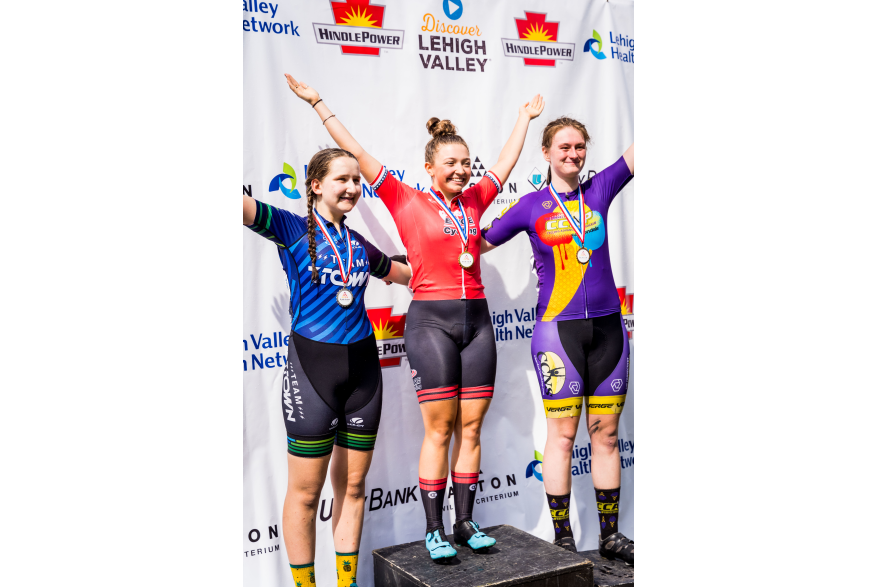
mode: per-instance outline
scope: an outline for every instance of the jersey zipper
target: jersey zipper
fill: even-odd
[[[465,279],[465,269],[461,266],[460,270],[461,272],[461,279],[462,295],[460,299],[466,300]],[[461,249],[461,253],[463,250],[465,249]]]

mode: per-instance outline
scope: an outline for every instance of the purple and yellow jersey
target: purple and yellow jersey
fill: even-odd
[[[507,208],[482,231],[482,237],[495,246],[502,245],[521,231],[526,231],[531,242],[539,288],[537,320],[546,322],[558,320],[586,319],[620,312],[620,303],[612,272],[608,247],[606,219],[611,202],[632,176],[623,157],[614,164],[582,183],[585,222],[584,243],[580,241],[550,193],[548,186],[539,191],[528,194]],[[578,190],[558,195],[575,220],[579,218]],[[590,251],[590,260],[584,265],[577,261],[576,254],[582,246]]]

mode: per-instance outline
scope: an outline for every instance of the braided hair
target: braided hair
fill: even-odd
[[[548,123],[543,131],[542,140],[542,147],[547,150],[550,149],[553,139],[556,133],[563,128],[570,127],[580,132],[587,147],[591,140],[589,135],[584,125],[580,122],[570,117],[563,116]],[[549,165],[546,182],[549,185],[551,181],[551,167],[549,163]]]
[[[426,124],[427,129],[432,138],[427,144],[425,148],[425,161],[432,164],[435,162],[435,155],[442,146],[450,144],[461,144],[468,149],[468,145],[462,137],[456,133],[456,127],[452,124],[450,120],[440,120],[436,117],[432,117]]]
[[[356,160],[351,152],[338,148],[328,148],[317,152],[311,159],[307,168],[306,189],[308,212],[307,220],[308,252],[312,262],[312,282],[317,283],[319,276],[316,260],[316,224],[313,214],[313,207],[318,195],[313,190],[313,184],[314,180],[322,182],[328,174],[331,162],[335,159],[341,157],[349,157]]]

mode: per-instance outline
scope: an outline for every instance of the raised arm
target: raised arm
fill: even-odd
[[[516,163],[523,147],[530,120],[534,119],[540,115],[544,107],[544,100],[538,93],[531,101],[520,107],[517,121],[510,137],[500,153],[498,162],[489,170],[495,174],[502,184],[505,183]]]
[[[632,143],[625,153],[624,152],[623,157],[629,169],[631,174],[634,174],[634,144]]]
[[[297,96],[311,105],[333,139],[339,147],[352,153],[359,162],[362,174],[370,183],[374,181],[381,169],[381,164],[373,157],[367,153],[332,112],[321,98],[316,90],[305,83],[297,81],[290,74],[284,74],[290,88]]]
[[[243,225],[252,225],[255,220],[257,212],[257,205],[256,200],[247,196],[243,196]]]

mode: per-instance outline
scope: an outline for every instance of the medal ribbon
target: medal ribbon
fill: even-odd
[[[577,222],[564,204],[553,186],[549,184],[549,190],[553,198],[558,205],[561,211],[573,229],[584,248],[584,219],[583,212],[584,208],[581,186],[580,184],[577,189],[579,198],[579,220]]]
[[[468,223],[466,214],[459,200],[457,201],[458,207],[462,215],[462,225],[456,218],[448,206],[442,198],[437,195],[433,188],[430,188],[430,194],[447,213],[457,229],[464,247],[464,249],[467,249],[468,243]]]
[[[339,270],[345,287],[352,269],[352,246],[349,231],[345,225],[342,225],[344,234],[345,234],[348,246],[348,257],[346,269],[343,264],[343,260],[333,240],[330,236],[324,223],[317,213],[313,212],[314,218],[321,230],[325,239],[331,247],[338,261]]]

